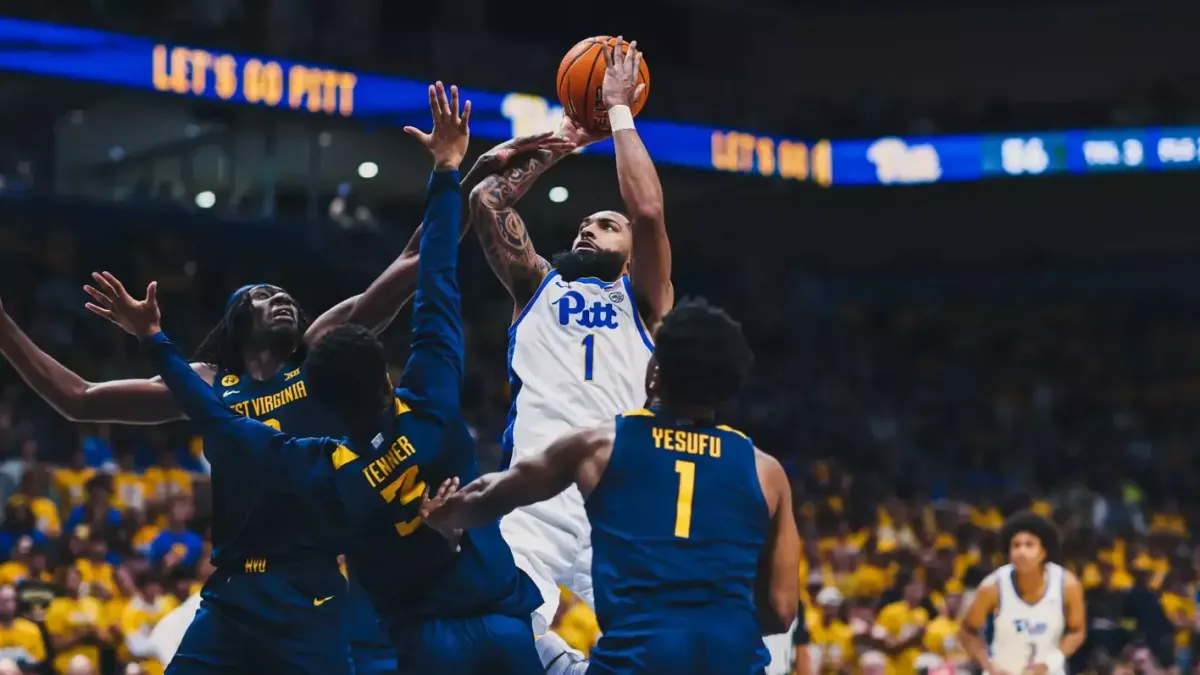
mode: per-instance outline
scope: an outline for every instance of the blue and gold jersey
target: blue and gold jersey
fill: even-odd
[[[295,492],[249,506],[250,495],[233,493],[214,501],[214,508],[224,508],[232,513],[214,515],[214,564],[234,562],[229,558],[288,556],[328,558],[331,566],[336,566],[336,556],[340,552],[341,529],[335,524],[341,508],[335,491],[327,489],[301,493]],[[338,436],[341,428],[340,421],[309,396],[304,372],[299,362],[283,366],[270,380],[258,381],[243,373],[218,372],[214,377],[213,389],[222,402],[234,412],[295,437]],[[243,521],[255,530],[236,550],[228,550],[227,538],[218,535],[223,523]],[[229,473],[213,471],[213,491],[223,490],[222,483]],[[225,441],[209,432],[205,437],[205,448]]]
[[[447,478],[458,476],[464,484],[477,477],[476,444],[460,414],[432,415],[412,409],[399,398],[407,393],[398,388],[390,418],[383,421],[388,434],[381,433],[369,447],[342,447],[334,454],[335,478],[355,531],[349,554],[355,563],[351,572],[369,593],[379,613],[394,626],[435,617],[461,617],[497,614],[526,618],[543,600],[531,580],[517,569],[497,522],[464,532],[458,553],[439,533],[422,525],[419,507],[426,490],[435,490]]]
[[[592,532],[595,609],[603,633],[658,628],[675,617],[703,611],[732,626],[740,615],[746,627],[755,623],[754,589],[759,556],[768,534],[770,515],[757,472],[754,445],[746,436],[728,427],[699,425],[649,410],[633,410],[617,418],[611,456],[599,483],[585,501]]]

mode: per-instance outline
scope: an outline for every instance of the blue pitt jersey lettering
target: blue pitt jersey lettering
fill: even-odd
[[[334,454],[335,480],[354,531],[349,553],[355,562],[354,575],[369,593],[377,611],[396,632],[398,624],[435,617],[460,617],[499,614],[525,618],[541,603],[540,595],[530,579],[518,571],[496,523],[465,532],[458,552],[438,533],[422,524],[419,508],[425,489],[435,490],[447,477],[458,476],[465,483],[478,476],[475,442],[462,416],[440,420],[411,409],[397,397],[384,427],[394,429],[387,437],[381,433],[370,447],[344,446]]]
[[[589,307],[582,293],[575,290],[569,290],[555,301],[558,312],[559,323],[564,326],[569,325],[572,321],[585,328],[599,328],[614,329],[618,328],[617,317],[618,313],[612,302],[596,300]]]
[[[612,454],[599,484],[587,498],[586,508],[592,528],[595,607],[603,634],[652,629],[662,625],[669,617],[706,616],[728,627],[739,626],[747,633],[757,633],[753,595],[759,555],[768,533],[769,511],[758,478],[753,443],[741,433],[724,426],[701,426],[638,409],[617,417]]]

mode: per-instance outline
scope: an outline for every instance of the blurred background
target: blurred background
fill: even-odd
[[[1090,637],[1071,667],[1098,675],[1200,672],[1192,655],[1199,560],[1190,527],[1200,521],[1196,448],[1200,440],[1200,233],[1194,213],[1200,164],[1200,67],[1185,57],[1200,6],[1180,1],[649,0],[627,9],[464,0],[421,7],[375,0],[41,0],[36,3],[0,2],[0,278],[2,306],[43,347],[91,381],[150,375],[131,338],[83,310],[82,284],[92,270],[109,270],[136,286],[158,279],[167,330],[190,349],[215,321],[229,293],[245,282],[272,281],[289,289],[312,316],[366,286],[400,251],[420,218],[428,157],[399,127],[428,124],[424,87],[434,78],[461,85],[474,103],[472,154],[515,135],[555,129],[561,116],[552,78],[562,54],[581,38],[606,33],[637,39],[652,70],[652,93],[637,125],[662,175],[679,293],[707,295],[742,320],[757,352],[757,372],[729,419],[790,470],[804,549],[804,628],[775,642],[774,672],[909,675],[972,670],[954,636],[965,598],[1005,556],[996,533],[1005,515],[1029,507],[1056,519],[1065,540],[1063,561],[1087,587]],[[0,361],[0,672],[155,673],[141,642],[154,623],[206,579],[208,490],[201,445],[185,424],[146,428],[70,424],[43,403]],[[495,464],[508,397],[505,355],[510,303],[469,238],[462,268],[470,350],[468,407],[485,462]],[[610,143],[600,143],[548,172],[518,206],[541,252],[567,248],[582,216],[620,204]],[[558,629],[585,650],[596,637],[595,619],[582,604],[567,602]],[[409,338],[404,314],[385,338],[400,364]]]

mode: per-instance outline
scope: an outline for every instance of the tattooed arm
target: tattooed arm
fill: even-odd
[[[514,300],[514,319],[530,300],[550,269],[549,262],[536,253],[523,220],[514,208],[517,201],[526,194],[538,177],[575,148],[595,140],[565,118],[558,134],[571,143],[571,147],[558,147],[548,150],[539,150],[514,158],[505,171],[487,177],[471,192],[468,206],[470,219],[491,268]]]

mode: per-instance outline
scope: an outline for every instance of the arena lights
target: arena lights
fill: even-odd
[[[989,177],[1184,170],[1200,170],[1200,127],[1078,130],[1001,134],[975,134],[840,140],[808,140],[740,130],[649,119],[638,117],[638,131],[658,163],[828,185],[905,185],[951,181],[978,181]],[[315,64],[159,42],[137,36],[9,18],[0,19],[0,70],[142,89],[175,95],[336,117],[364,118],[376,123],[419,126],[427,123],[427,83],[423,81],[345,70]],[[510,92],[488,92],[467,88],[461,94],[473,102],[472,130],[477,137],[499,139],[554,129],[561,120],[562,107],[541,96]],[[611,140],[586,147],[586,153],[612,154]],[[323,133],[320,144],[325,148],[332,138]],[[548,78],[552,79],[555,63],[547,63]],[[646,114],[653,115],[653,96]]]

